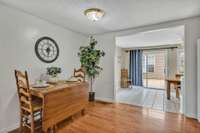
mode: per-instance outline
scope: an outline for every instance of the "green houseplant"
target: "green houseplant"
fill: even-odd
[[[105,54],[105,52],[101,50],[96,49],[95,46],[97,45],[97,41],[92,37],[90,37],[90,42],[88,46],[84,46],[80,47],[78,55],[80,58],[81,66],[85,71],[86,74],[90,81],[90,88],[89,97],[89,101],[94,101],[95,99],[95,93],[93,89],[93,85],[94,79],[95,79],[97,75],[99,75],[102,69],[99,65],[101,57],[103,57]]]
[[[53,82],[51,83],[56,82],[58,81],[58,74],[62,73],[61,72],[61,68],[57,67],[48,67],[47,70],[47,75],[51,76],[49,78],[49,82]]]

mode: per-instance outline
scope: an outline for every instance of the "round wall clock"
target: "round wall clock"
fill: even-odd
[[[58,58],[59,54],[59,48],[57,44],[52,38],[48,37],[43,37],[39,39],[38,39],[35,45],[35,52],[38,58],[42,61],[46,63],[51,63],[53,62]]]

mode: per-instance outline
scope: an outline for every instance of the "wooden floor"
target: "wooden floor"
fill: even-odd
[[[196,120],[185,118],[182,115],[173,113],[166,113],[156,110],[133,106],[122,104],[115,104],[103,103],[97,102],[99,103],[89,103],[85,116],[76,116],[73,121],[69,121],[63,122],[59,125],[58,133],[200,133],[200,124]],[[9,133],[18,133],[17,131],[13,131]]]

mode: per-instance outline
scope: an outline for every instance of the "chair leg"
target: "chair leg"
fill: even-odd
[[[23,114],[22,116],[23,111],[22,113],[23,110],[21,110],[20,113],[20,126],[19,131],[22,132],[23,130]]]
[[[34,133],[35,131],[34,118],[34,114],[31,114],[31,133]]]
[[[180,94],[178,86],[176,84],[176,98],[180,99],[178,98],[180,98]]]
[[[21,112],[20,119],[20,130],[24,129],[23,128],[23,117]]]
[[[167,99],[170,100],[170,98],[171,96],[170,97],[171,89],[170,91],[171,87],[171,86],[169,82],[167,82]]]

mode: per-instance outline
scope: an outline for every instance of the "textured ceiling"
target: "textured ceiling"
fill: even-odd
[[[200,0],[0,0],[0,2],[8,6],[16,8],[22,10],[31,14],[39,17],[56,24],[84,34],[98,34],[108,32],[121,30],[146,25],[154,24],[163,22],[168,21],[180,19],[189,17],[198,16],[200,15]],[[92,22],[87,19],[83,14],[84,10],[91,7],[95,7],[103,9],[106,13],[105,17],[101,20],[97,22]]]
[[[182,44],[184,43],[184,26],[178,26],[180,27],[175,27],[171,28],[156,30],[152,31],[144,32],[138,34],[126,36],[116,38],[116,42],[117,46],[124,48],[140,47],[157,46],[167,45]]]

